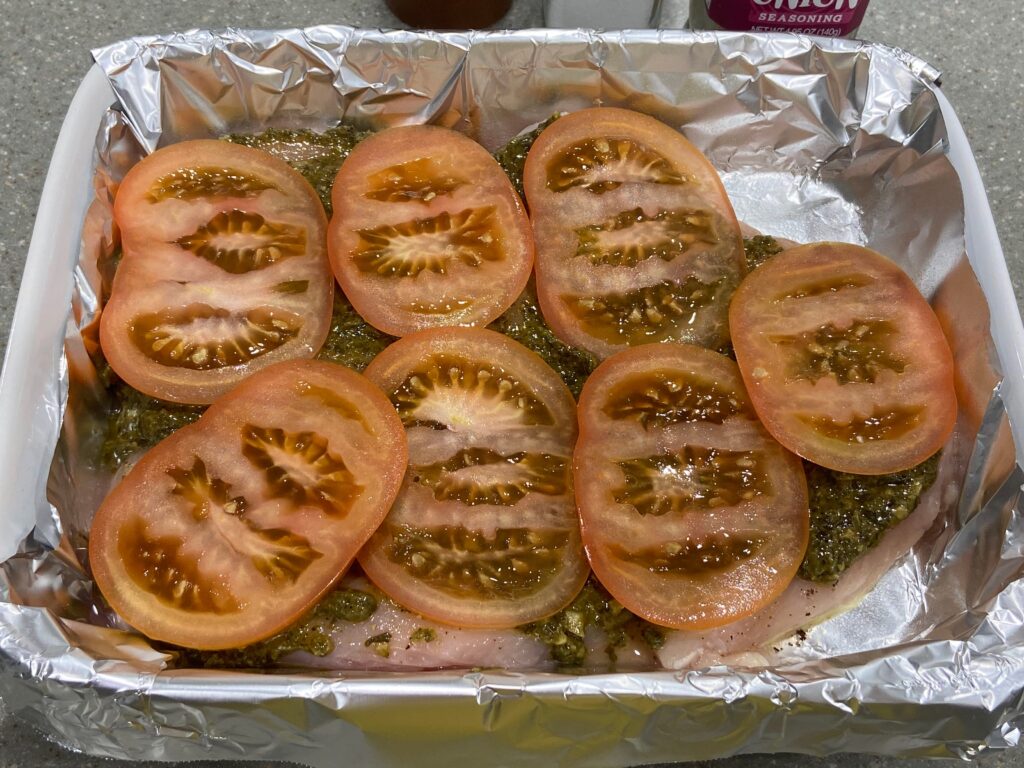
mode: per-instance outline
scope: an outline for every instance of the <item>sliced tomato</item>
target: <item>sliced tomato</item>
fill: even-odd
[[[209,403],[256,370],[282,360],[313,357],[326,338],[332,312],[333,282],[326,254],[326,216],[315,192],[302,177],[283,162],[260,151],[220,141],[188,141],[159,150],[133,167],[121,184],[115,199],[114,215],[121,232],[123,255],[101,318],[100,341],[109,365],[131,386],[154,397],[178,402]]]
[[[548,616],[568,604],[583,586],[588,570],[582,549],[572,487],[571,457],[576,435],[575,401],[564,383],[538,356],[512,340],[489,330],[453,328],[414,333],[386,348],[368,367],[365,374],[388,394],[407,429],[411,461],[402,490],[386,520],[358,557],[368,577],[399,604],[428,618],[460,627],[508,628]]]
[[[513,303],[525,286],[533,265],[534,250],[531,228],[520,200],[500,166],[481,145],[454,131],[436,126],[411,126],[386,129],[359,143],[343,164],[333,185],[329,247],[333,269],[347,297],[367,322],[390,335],[402,336],[418,330],[447,326],[480,326],[491,322]]]
[[[787,448],[810,461],[835,470],[864,474],[888,474],[913,467],[939,450],[951,434],[957,413],[952,354],[934,312],[907,275],[889,259],[867,248],[842,243],[819,243],[788,249],[753,271],[736,292],[729,314],[736,356],[756,412],[772,435]]]
[[[744,249],[737,220],[717,173],[703,155],[677,131],[651,117],[621,109],[595,107],[561,117],[541,133],[528,153],[524,171],[524,190],[531,213],[537,247],[537,288],[544,319],[564,341],[586,349],[602,358],[628,346],[652,342],[683,341],[718,349],[728,341],[727,308],[730,297],[745,271]]]
[[[808,507],[806,483],[800,461],[777,444],[755,418],[736,365],[725,356],[688,344],[647,345],[618,353],[603,362],[587,380],[579,401],[580,437],[574,457],[575,486],[586,551],[597,578],[627,609],[656,624],[683,629],[706,629],[746,617],[774,600],[794,578],[808,544]]]
[[[196,423],[186,426],[147,452],[103,502],[93,520],[89,542],[90,565],[102,594],[128,623],[151,638],[198,649],[236,648],[274,635],[307,611],[337,580],[384,517],[400,486],[408,456],[403,428],[387,398],[364,377],[340,366],[316,361],[290,361],[264,369],[215,402]]]

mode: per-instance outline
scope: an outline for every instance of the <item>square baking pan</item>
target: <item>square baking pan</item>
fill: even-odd
[[[625,765],[782,751],[816,754],[850,751],[912,756],[968,756],[1017,743],[1024,674],[1024,603],[1019,502],[1024,415],[1024,333],[984,189],[963,130],[928,65],[901,51],[862,42],[734,33],[525,31],[508,33],[438,34],[319,27],[304,30],[200,32],[126,41],[99,51],[69,109],[44,186],[0,386],[0,691],[13,712],[73,749],[116,758],[185,760],[231,758],[292,760],[322,767],[346,761],[362,765],[446,765],[502,756],[503,764]],[[844,617],[805,647],[763,664],[582,675],[481,670],[408,673],[235,672],[177,669],[141,638],[90,622],[91,585],[78,564],[96,484],[80,467],[81,419],[96,415],[87,375],[100,290],[94,257],[111,239],[109,204],[119,169],[162,142],[277,126],[322,128],[342,120],[371,125],[432,121],[465,131],[491,149],[554,112],[597,104],[632,107],[680,127],[720,169],[741,220],[796,240],[849,239],[902,255],[902,264],[946,317],[964,382],[978,385],[967,476],[941,522],[844,621],[870,627],[876,639],[848,638],[836,645]],[[879,609],[895,599],[899,621]],[[906,597],[909,584],[924,597],[916,602]],[[988,368],[990,345],[1001,377]]]

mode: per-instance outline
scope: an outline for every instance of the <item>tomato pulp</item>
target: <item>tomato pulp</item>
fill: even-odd
[[[541,133],[528,153],[524,171],[524,188],[534,228],[538,298],[546,321],[561,339],[603,358],[622,348],[652,342],[683,341],[717,349],[728,343],[727,309],[730,296],[746,270],[743,246],[735,214],[715,169],[680,133],[650,116],[615,108],[592,108],[560,117]]]
[[[564,383],[538,356],[506,337],[488,330],[453,328],[413,333],[387,348],[367,368],[366,375],[387,393],[400,414],[409,436],[410,465],[402,491],[383,525],[360,554],[359,561],[372,581],[399,604],[436,621],[462,627],[507,628],[546,617],[565,606],[578,593],[589,571],[582,550],[572,488],[571,456],[576,437],[576,404]]]
[[[957,413],[952,354],[934,312],[908,276],[887,258],[864,247],[841,243],[817,243],[789,249],[756,269],[738,288],[730,309],[730,321],[737,360],[757,414],[771,434],[790,450],[812,462],[839,471],[863,474],[887,474],[911,468],[939,450],[952,433]]]
[[[575,486],[586,552],[597,578],[625,608],[655,624],[682,629],[704,629],[730,623],[753,613],[776,598],[793,579],[807,548],[809,523],[807,489],[800,461],[776,443],[757,421],[735,364],[724,356],[694,345],[670,344],[640,346],[605,359],[586,382],[579,403],[580,437],[574,457]]]
[[[343,164],[333,186],[329,245],[332,267],[347,297],[365,321],[384,332],[398,337],[418,330],[448,326],[482,326],[494,320],[515,301],[527,283],[534,259],[532,231],[521,202],[500,166],[481,145],[454,131],[436,126],[410,126],[386,129],[360,142]]]
[[[151,638],[199,649],[237,648],[271,636],[294,622],[331,588],[384,517],[398,491],[405,470],[407,450],[403,428],[388,400],[364,377],[340,366],[316,361],[288,361],[262,370],[216,401],[196,423],[184,427],[146,453],[104,501],[94,517],[89,540],[90,565],[101,592],[124,620]]]
[[[115,372],[131,386],[153,397],[184,403],[210,403],[248,375],[278,361],[314,356],[329,330],[334,286],[326,255],[326,216],[315,192],[303,178],[282,161],[260,151],[220,141],[188,141],[159,150],[132,167],[117,192],[113,213],[121,234],[123,252],[101,320],[100,337],[104,355]]]

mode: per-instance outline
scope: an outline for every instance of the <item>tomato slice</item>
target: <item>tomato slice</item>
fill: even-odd
[[[147,452],[103,502],[94,518],[89,539],[90,564],[101,593],[128,623],[151,638],[198,649],[236,648],[274,635],[307,611],[344,571],[384,517],[400,487],[408,456],[403,428],[387,398],[364,377],[340,366],[316,361],[289,361],[264,369],[215,402],[196,423],[183,428]]]
[[[775,442],[755,418],[736,365],[725,356],[688,344],[643,345],[617,354],[600,364],[585,385],[579,401],[580,437],[574,457],[575,486],[586,552],[597,578],[625,608],[656,624],[683,629],[702,629],[726,624],[751,614],[775,599],[794,578],[808,545],[808,495],[801,462]]]
[[[411,126],[386,129],[359,143],[343,164],[333,186],[329,247],[333,269],[348,299],[369,324],[396,337],[427,328],[487,325],[511,305],[526,285],[534,259],[532,232],[521,201],[499,165],[482,146],[455,131],[434,126]]]
[[[866,248],[842,243],[818,243],[789,249],[759,267],[742,283],[733,300],[729,315],[736,356],[755,409],[765,426],[781,444],[810,461],[835,470],[864,474],[887,474],[911,468],[939,450],[951,434],[957,413],[952,354],[934,312],[907,275],[887,258]]]
[[[250,374],[280,360],[313,357],[326,338],[332,312],[333,283],[326,255],[326,218],[321,203],[308,183],[285,163],[262,152],[226,142],[205,140],[184,142],[161,149],[138,163],[125,177],[115,198],[114,215],[122,237],[123,255],[101,318],[100,341],[110,366],[133,387],[155,397],[178,402],[209,403]]]
[[[595,107],[561,117],[541,133],[528,153],[524,171],[524,188],[531,215],[537,247],[537,289],[544,318],[562,339],[603,358],[625,347],[649,342],[682,341],[720,349],[728,340],[727,310],[729,298],[746,270],[740,227],[716,170],[680,133],[653,118],[623,109]]]
[[[358,557],[369,578],[396,602],[430,619],[460,627],[507,628],[549,616],[568,604],[582,587],[589,570],[583,555],[572,487],[571,457],[576,435],[575,402],[565,384],[538,356],[507,337],[488,330],[453,328],[412,333],[385,349],[368,367],[365,374],[388,394],[407,430],[411,461],[402,490],[386,520]]]

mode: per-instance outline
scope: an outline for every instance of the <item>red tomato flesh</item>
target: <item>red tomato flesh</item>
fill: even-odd
[[[329,247],[333,269],[347,297],[367,323],[397,337],[426,328],[487,325],[511,305],[526,285],[533,264],[534,250],[531,228],[518,195],[499,165],[482,146],[455,131],[435,126],[411,126],[386,129],[360,142],[341,167],[333,187]]]
[[[528,153],[524,171],[524,190],[531,214],[537,248],[537,290],[543,317],[561,339],[603,358],[625,347],[652,342],[682,341],[720,349],[728,340],[727,310],[729,298],[746,270],[743,245],[735,215],[715,168],[679,132],[649,116],[617,108],[593,108],[560,117],[541,133]]]
[[[628,610],[658,625],[682,629],[704,629],[730,623],[753,613],[774,600],[793,579],[807,548],[809,523],[806,482],[800,461],[777,444],[756,419],[734,362],[721,355],[689,344],[642,345],[607,358],[587,380],[579,401],[580,436],[574,456],[575,487],[586,553],[597,578]]]
[[[729,312],[736,357],[756,412],[771,434],[790,450],[819,465],[848,473],[887,474],[911,468],[941,449],[951,434],[957,413],[952,354],[935,314],[908,276],[886,257],[863,247],[841,243],[817,243],[789,249],[756,269],[737,290]]]
[[[549,616],[568,604],[581,588],[589,570],[583,555],[572,487],[571,457],[576,435],[576,408],[571,394],[559,377],[538,356],[507,337],[488,330],[453,328],[413,333],[388,347],[369,365],[365,374],[388,394],[406,426],[410,449],[410,465],[402,490],[386,520],[358,557],[369,578],[400,605],[429,618],[455,627],[508,628]]]
[[[312,361],[288,361],[262,370],[216,401],[195,424],[186,426],[147,452],[106,498],[93,519],[89,543],[90,565],[100,591],[121,617],[148,637],[197,649],[236,648],[267,638],[293,623],[330,589],[386,514],[399,489],[406,466],[407,446],[401,423],[384,395],[362,376],[338,365]]]
[[[123,255],[101,318],[100,339],[106,359],[117,374],[133,387],[156,398],[187,403],[208,403],[254,372],[281,360],[313,357],[327,336],[332,312],[333,284],[326,256],[326,215],[311,185],[285,163],[260,151],[220,141],[189,141],[163,148],[136,164],[123,180],[115,198],[114,216],[121,233]]]

